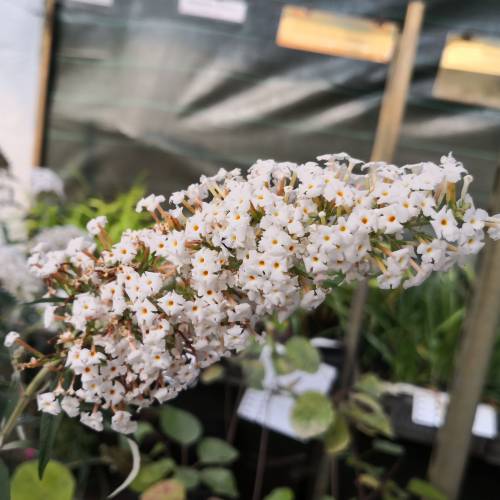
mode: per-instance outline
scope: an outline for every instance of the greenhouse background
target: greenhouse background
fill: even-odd
[[[500,55],[500,6],[495,0],[357,1],[207,0],[0,0],[0,153],[0,222],[3,228],[0,249],[0,337],[14,331],[43,356],[55,342],[55,331],[44,325],[41,298],[47,290],[27,272],[26,256],[42,241],[53,250],[64,249],[69,238],[84,236],[89,220],[106,215],[109,241],[116,244],[125,230],[149,226],[151,217],[135,210],[137,201],[151,192],[166,196],[224,168],[246,170],[259,159],[302,164],[324,154],[345,152],[362,161],[383,160],[396,165],[439,162],[451,151],[474,178],[469,191],[476,204],[491,214],[499,213]],[[65,416],[38,413],[36,403],[26,400],[25,413],[6,436],[5,429],[33,379],[33,372],[18,371],[11,344],[1,348],[0,393],[0,499],[49,499],[103,499],[118,489],[115,498],[149,500],[237,498],[257,500],[398,499],[496,499],[500,448],[497,423],[500,397],[499,285],[499,244],[488,242],[478,256],[443,273],[436,273],[418,288],[381,290],[374,278],[358,285],[332,279],[330,294],[315,312],[298,311],[288,318],[262,317],[268,340],[200,371],[200,380],[171,401],[142,410],[134,419],[139,426],[128,438],[107,428],[99,434]],[[374,58],[378,45],[369,38],[381,36],[392,52]],[[395,141],[394,154],[377,155],[373,145]],[[461,58],[450,54],[457,40],[473,50]],[[351,35],[367,44],[365,57],[348,42]]]

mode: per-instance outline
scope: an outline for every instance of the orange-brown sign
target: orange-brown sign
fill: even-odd
[[[434,84],[433,93],[434,97],[442,99],[497,108],[500,108],[500,39],[477,37],[470,38],[455,34],[449,34],[441,58],[438,73]]]
[[[376,22],[371,20],[293,6],[285,6],[282,11],[281,17],[276,38],[277,45],[287,48],[355,59],[359,59],[381,63],[387,63],[391,60],[397,39],[398,31],[397,25],[392,22]]]

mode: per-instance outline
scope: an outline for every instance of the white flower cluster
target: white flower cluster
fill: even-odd
[[[88,238],[87,233],[78,227],[71,225],[62,225],[43,229],[38,232],[29,242],[30,247],[32,248],[40,244],[44,245],[44,250],[47,251],[60,250],[65,249],[69,241],[75,238],[82,236]]]
[[[381,288],[418,286],[431,272],[445,270],[482,247],[485,228],[495,238],[500,237],[500,219],[475,208],[468,192],[471,176],[463,178],[460,196],[456,196],[457,186],[466,172],[451,156],[443,157],[440,164],[424,163],[399,167],[382,163],[363,163],[344,154],[320,156],[318,161],[300,165],[259,160],[244,177],[238,169],[220,172],[171,196],[172,210],[161,208],[165,197],[152,195],[140,201],[136,209],[150,211],[156,223],[151,228],[124,232],[119,242],[111,246],[105,228],[105,217],[89,222],[89,232],[98,237],[102,249],[80,237],[71,241],[65,251],[33,253],[30,263],[37,276],[44,279],[55,302],[46,315],[46,323],[61,323],[56,352],[40,362],[60,360],[60,371],[70,371],[70,378],[62,376],[56,390],[38,396],[39,409],[56,414],[62,410],[98,431],[103,428],[103,410],[112,410],[111,428],[127,434],[137,428],[129,410],[131,406],[144,407],[173,398],[196,380],[200,369],[243,349],[265,315],[274,315],[283,320],[299,307],[314,309],[324,300],[330,278],[352,281],[375,276]]]
[[[26,260],[26,249],[24,245],[20,244],[6,244],[0,246],[0,290],[4,290],[19,301],[28,301],[32,300],[41,293],[42,287],[42,282],[30,272],[30,269]]]

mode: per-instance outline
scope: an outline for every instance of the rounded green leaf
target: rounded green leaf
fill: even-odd
[[[351,440],[351,434],[346,420],[343,415],[337,414],[332,425],[330,426],[325,434],[325,447],[328,454],[336,455],[346,450],[350,444]]]
[[[160,413],[160,426],[165,435],[180,444],[186,446],[193,444],[201,437],[203,429],[201,424],[197,417],[187,411],[171,406],[165,406]]]
[[[262,362],[258,360],[250,359],[244,359],[241,364],[246,384],[250,387],[256,389],[261,389],[263,388],[262,384],[265,377],[265,368]]]
[[[289,339],[286,343],[286,353],[288,358],[295,368],[299,370],[305,371],[310,373],[314,373],[318,370],[321,360],[319,352],[311,343],[309,340],[303,337],[296,336]]]
[[[134,480],[130,485],[130,488],[135,492],[139,493],[145,490],[149,487],[162,479],[174,470],[175,466],[175,462],[171,458],[166,458],[143,465],[140,469],[138,474]]]
[[[153,426],[148,422],[139,421],[138,424],[137,430],[134,432],[134,436],[137,442],[140,443],[144,440],[147,436],[155,433],[155,430]]]
[[[424,498],[427,500],[446,500],[447,497],[438,489],[428,482],[417,478],[412,478],[409,482],[407,486],[407,490],[414,495],[420,497]]]
[[[200,481],[200,476],[199,472],[195,469],[188,467],[181,466],[177,467],[174,475],[174,479],[184,484],[185,488],[189,490],[197,487]]]
[[[226,496],[232,498],[238,498],[238,492],[235,479],[231,471],[227,469],[218,467],[210,467],[202,470],[201,473],[201,481],[208,486],[213,493]]]
[[[299,436],[303,438],[311,438],[325,432],[333,421],[334,417],[334,412],[331,403],[327,397],[320,393],[312,391],[308,391],[298,397],[293,407],[291,415],[291,420],[292,426]]]
[[[368,373],[364,375],[356,382],[355,387],[356,390],[363,392],[377,399],[383,394],[384,390],[384,384],[381,379],[372,373]]]
[[[61,463],[54,461],[49,461],[45,469],[42,481],[38,476],[38,460],[22,463],[15,471],[11,483],[11,500],[72,500],[75,488],[75,481],[69,469]]]
[[[184,485],[178,481],[173,479],[162,481],[148,488],[140,497],[141,500],[186,500],[186,491]]]
[[[290,488],[286,487],[280,487],[273,490],[265,497],[264,496],[264,500],[294,500],[295,496],[293,492]]]
[[[231,463],[238,458],[238,451],[224,440],[212,437],[206,437],[199,442],[197,446],[197,452],[199,460],[203,464],[227,464]]]
[[[274,369],[278,375],[286,375],[290,373],[295,370],[295,366],[292,363],[288,358],[289,357],[279,355],[275,355],[272,359]]]

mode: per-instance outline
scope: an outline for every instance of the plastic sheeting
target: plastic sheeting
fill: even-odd
[[[204,173],[215,172],[218,167],[247,167],[259,157],[300,162],[328,152],[345,151],[363,160],[369,158],[388,66],[280,48],[274,42],[283,2],[276,0],[248,0],[248,17],[242,25],[179,15],[176,1],[116,0],[110,8],[67,0],[58,11],[46,154],[46,163],[59,169],[70,181],[73,191],[89,189],[98,194],[112,194],[127,187],[137,177],[146,174],[151,190],[166,193],[185,186]],[[500,5],[496,1],[429,0],[400,142],[395,160],[396,164],[437,159],[452,150],[476,176],[475,193],[484,204],[490,190],[498,158],[500,130],[500,111],[434,99],[430,94],[447,32],[454,31],[500,37]],[[402,24],[407,2],[394,0],[366,0],[310,1],[289,3],[371,18],[392,20]]]
[[[32,162],[35,126],[35,115],[38,83],[39,57],[43,20],[43,0],[0,0],[0,127],[0,166],[8,162],[13,168],[16,175],[28,183],[30,167]],[[2,154],[6,157],[2,161]]]

